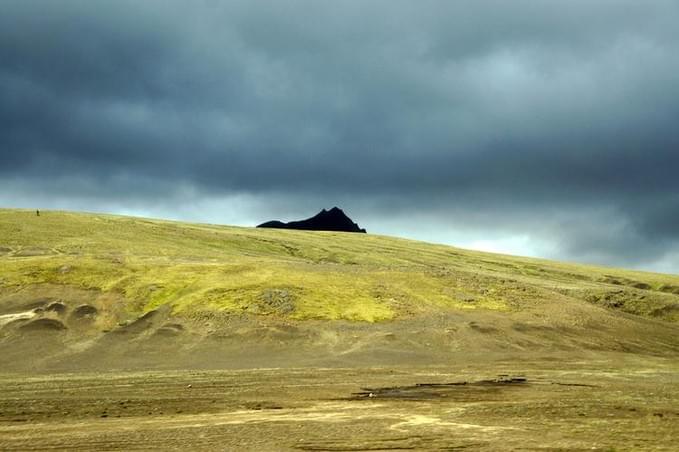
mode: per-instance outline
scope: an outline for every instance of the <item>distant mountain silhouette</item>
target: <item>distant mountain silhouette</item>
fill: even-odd
[[[366,230],[361,228],[348,217],[339,207],[334,207],[328,211],[324,209],[313,217],[303,220],[287,222],[287,223],[275,220],[266,222],[259,225],[256,227],[265,228],[293,229],[302,230],[335,231],[366,233]]]

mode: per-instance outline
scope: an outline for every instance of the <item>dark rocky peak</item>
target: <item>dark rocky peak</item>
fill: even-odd
[[[287,223],[275,220],[266,222],[259,225],[256,227],[270,228],[328,231],[357,232],[364,233],[367,231],[361,228],[355,223],[338,207],[334,207],[329,210],[324,209],[313,217],[303,220],[287,222]]]

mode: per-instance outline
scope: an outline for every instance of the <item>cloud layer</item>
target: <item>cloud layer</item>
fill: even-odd
[[[279,216],[291,218],[339,203],[369,230],[464,244],[482,243],[510,252],[679,272],[679,104],[679,5],[674,1],[439,1],[249,2],[183,1],[8,1],[3,2],[0,30],[0,203],[15,205],[159,213],[173,217],[246,224]]]

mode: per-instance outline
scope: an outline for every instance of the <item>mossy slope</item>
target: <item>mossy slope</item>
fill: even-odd
[[[520,310],[552,298],[584,300],[608,308],[670,321],[679,321],[679,276],[675,276],[562,263],[478,252],[390,237],[360,234],[261,229],[185,223],[110,215],[47,211],[36,217],[35,211],[0,209],[0,291],[6,294],[41,285],[58,285],[115,294],[125,300],[124,309],[131,317],[169,303],[177,316],[217,311],[307,319],[382,321],[441,310]]]

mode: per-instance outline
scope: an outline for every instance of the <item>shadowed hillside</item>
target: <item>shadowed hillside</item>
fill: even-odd
[[[484,253],[389,237],[359,234],[228,227],[106,215],[46,211],[0,210],[0,364],[4,368],[64,369],[115,366],[124,368],[359,364],[364,363],[439,362],[459,353],[512,353],[562,351],[566,353],[600,350],[673,355],[679,348],[679,277],[675,276],[578,265]],[[27,360],[26,350],[34,351]]]

